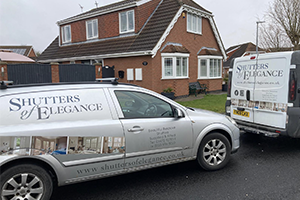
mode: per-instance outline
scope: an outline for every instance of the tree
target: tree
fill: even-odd
[[[262,25],[260,29],[261,33],[260,40],[263,48],[274,48],[278,50],[285,47],[289,47],[293,46],[295,50],[300,50],[300,0],[275,0],[270,6],[266,16],[266,24]]]

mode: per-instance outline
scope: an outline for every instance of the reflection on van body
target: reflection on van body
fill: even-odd
[[[34,136],[32,137],[0,137],[0,155],[43,155],[47,154],[54,155],[80,154],[108,154],[125,153],[125,137],[64,137],[42,136]]]

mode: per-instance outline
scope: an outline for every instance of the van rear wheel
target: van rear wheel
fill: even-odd
[[[46,170],[41,167],[35,165],[29,164],[24,164],[12,167],[4,171],[1,175],[0,184],[0,189],[1,187],[0,193],[1,199],[8,200],[14,199],[23,200],[46,200],[50,199],[53,189],[53,183],[51,178],[49,174]]]
[[[228,163],[230,158],[231,146],[228,140],[224,135],[220,133],[214,132],[204,137],[199,147],[197,156],[197,160],[199,164],[203,169],[208,170],[218,170],[222,168]]]

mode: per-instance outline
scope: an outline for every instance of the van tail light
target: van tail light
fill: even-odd
[[[296,81],[295,72],[291,72],[291,77],[289,89],[289,97],[291,101],[294,101],[296,97],[296,84],[297,86]]]
[[[231,91],[232,77],[232,72],[229,72],[228,81],[227,92],[227,96],[230,97],[231,97]]]

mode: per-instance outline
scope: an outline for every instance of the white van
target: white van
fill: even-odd
[[[0,198],[5,200],[16,199],[46,200],[50,198],[54,186],[58,186],[107,177],[192,160],[197,160],[200,166],[207,170],[219,170],[228,163],[231,154],[239,149],[239,130],[236,123],[228,116],[202,110],[185,107],[157,93],[137,86],[126,84],[119,84],[114,80],[110,83],[78,83],[17,86],[6,86],[3,82],[0,89]]]
[[[246,131],[273,137],[284,135],[296,138],[300,137],[300,61],[300,51],[282,52],[253,55],[237,58],[232,61],[229,72],[229,80],[228,95],[226,105],[226,114],[235,119],[241,129]]]

